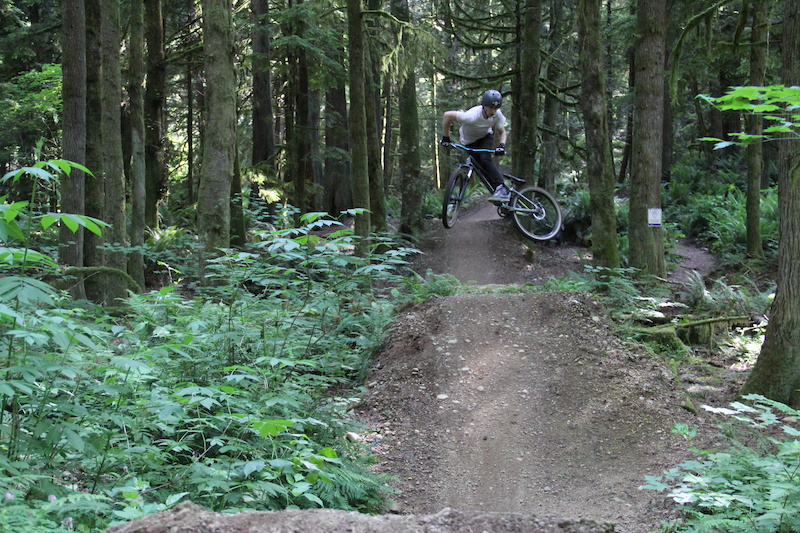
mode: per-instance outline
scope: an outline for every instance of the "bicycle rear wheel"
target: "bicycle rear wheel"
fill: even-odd
[[[445,192],[442,207],[442,221],[445,228],[452,228],[458,218],[461,205],[466,193],[468,181],[468,177],[464,169],[459,167],[451,175],[445,188]]]
[[[521,233],[529,239],[543,241],[554,238],[561,231],[562,221],[562,214],[559,204],[549,192],[537,186],[528,186],[513,194],[509,209],[513,214],[514,223]]]

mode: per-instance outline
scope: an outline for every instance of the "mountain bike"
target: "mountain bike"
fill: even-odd
[[[508,174],[503,174],[510,194],[510,200],[495,202],[499,216],[503,218],[511,216],[515,225],[524,236],[532,240],[545,241],[553,238],[560,232],[562,224],[562,214],[559,204],[551,193],[539,186],[525,186],[518,190],[515,187],[524,184],[525,180]],[[468,155],[466,161],[462,163],[452,172],[446,185],[442,208],[442,221],[445,228],[452,228],[457,221],[462,204],[469,193],[469,185],[474,175],[480,180],[490,192],[495,192],[479,165],[474,161],[472,155]],[[494,150],[469,148],[458,143],[451,143],[448,145],[469,153],[474,152],[494,152]]]

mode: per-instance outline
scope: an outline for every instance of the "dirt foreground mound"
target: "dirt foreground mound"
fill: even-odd
[[[656,475],[687,458],[686,443],[670,431],[675,422],[697,423],[696,417],[683,408],[686,393],[672,371],[640,346],[624,342],[613,334],[603,308],[590,294],[570,292],[509,292],[506,286],[499,293],[463,294],[427,301],[398,319],[391,341],[376,360],[367,395],[359,411],[369,427],[377,428],[377,434],[365,436],[381,459],[379,470],[399,477],[396,511],[412,514],[434,513],[446,507],[471,512],[504,512],[614,523],[618,532],[641,533],[657,528],[667,511],[659,494],[639,489],[648,474]]]
[[[446,509],[436,514],[426,516],[402,515],[388,515],[374,516],[335,510],[288,510],[277,512],[244,512],[232,515],[210,512],[190,502],[184,502],[173,509],[109,529],[108,533],[322,533],[460,533],[467,532],[516,533],[613,533],[613,526],[596,524],[588,522],[555,522],[522,515],[490,513],[462,513]]]

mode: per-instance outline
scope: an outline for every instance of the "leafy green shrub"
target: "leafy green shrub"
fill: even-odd
[[[699,460],[690,460],[666,472],[661,476],[646,476],[647,483],[641,488],[668,492],[670,498],[681,506],[682,519],[664,526],[663,531],[725,531],[793,533],[800,531],[800,433],[797,426],[800,411],[758,395],[749,395],[744,398],[753,404],[730,403],[730,408],[716,408],[704,406],[708,411],[725,418],[729,424],[725,435],[731,447],[723,451],[691,449],[699,456]],[[675,430],[691,438],[697,433],[686,426],[676,426]]]
[[[0,269],[0,355],[0,487],[18,496],[12,504],[0,504],[0,514],[7,523],[22,521],[18,531],[58,531],[61,523],[86,532],[164,509],[186,498],[215,510],[330,507],[364,511],[379,511],[390,492],[386,477],[369,471],[370,453],[343,439],[354,423],[350,420],[351,388],[363,374],[368,358],[379,345],[397,300],[400,274],[411,251],[375,235],[370,257],[355,257],[356,236],[322,214],[304,215],[302,227],[266,232],[247,251],[231,251],[216,259],[208,269],[218,282],[191,295],[180,294],[176,284],[129,298],[129,314],[115,319],[98,310],[72,309],[72,301],[34,275],[56,270],[54,260],[31,248],[27,223],[100,226],[90,219],[60,214],[31,214],[25,202],[0,202]],[[48,174],[47,164],[32,169],[33,174]]]
[[[404,281],[410,295],[411,300],[419,302],[427,300],[434,296],[450,296],[458,293],[461,286],[460,281],[454,276],[450,274],[436,274],[429,270],[424,277],[412,272],[410,276],[406,277]]]
[[[721,258],[724,264],[732,264],[743,261],[746,249],[746,194],[732,187],[724,196],[693,196],[689,201],[684,213],[678,216],[681,226],[689,237],[695,237],[708,244],[711,251]],[[778,225],[777,190],[773,188],[762,192],[761,211],[761,225],[762,239],[767,256],[774,260],[777,254]]]

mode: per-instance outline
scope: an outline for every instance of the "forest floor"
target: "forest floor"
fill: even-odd
[[[639,489],[647,475],[657,475],[691,457],[686,440],[670,431],[677,421],[697,427],[700,445],[714,445],[717,429],[710,416],[686,408],[688,397],[696,404],[723,405],[732,400],[744,377],[727,361],[695,361],[674,369],[642,345],[621,341],[603,305],[589,293],[519,291],[514,287],[526,284],[539,285],[573,271],[581,272],[590,250],[552,243],[525,243],[488,203],[465,212],[455,227],[446,231],[439,220],[430,220],[414,268],[420,273],[451,274],[470,289],[455,296],[437,297],[405,310],[398,316],[383,351],[374,359],[367,383],[368,393],[355,413],[364,430],[359,437],[379,459],[374,469],[396,477],[393,513],[374,517],[335,511],[291,511],[229,515],[209,513],[189,504],[112,530],[119,533],[174,531],[200,523],[209,532],[281,531],[504,532],[649,532],[674,514],[674,506],[663,494]],[[676,253],[685,259],[669,278],[677,287],[692,270],[705,277],[715,268],[712,256],[701,249],[681,245]]]

